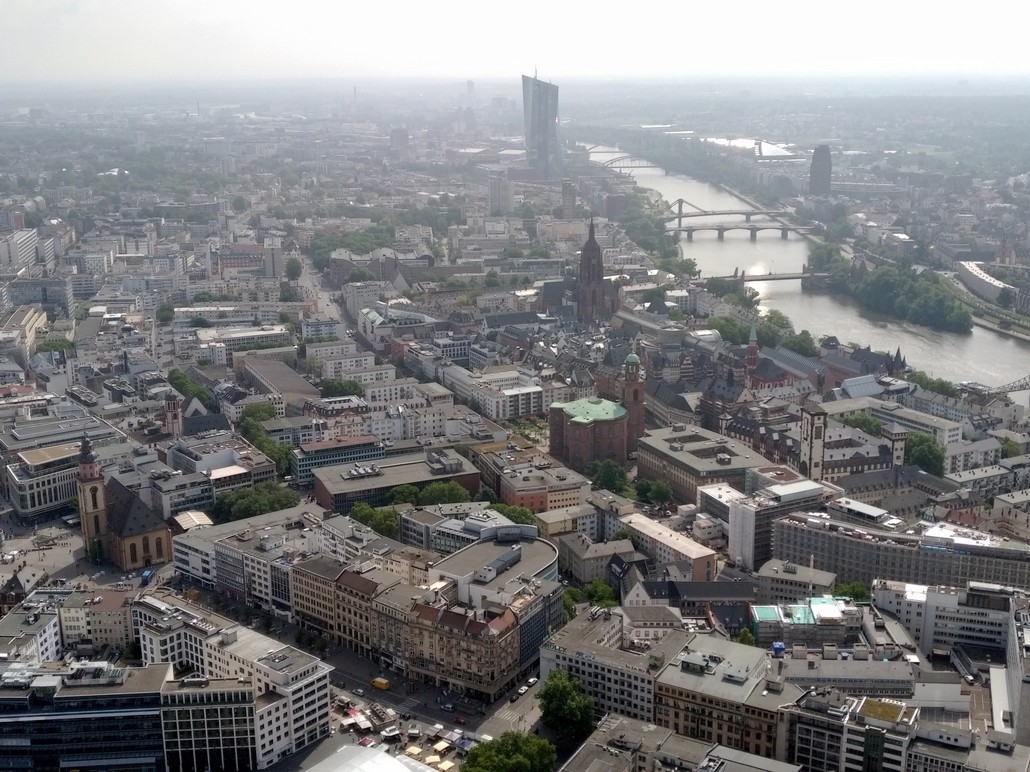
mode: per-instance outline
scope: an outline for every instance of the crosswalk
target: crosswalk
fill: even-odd
[[[421,704],[419,700],[412,698],[408,698],[402,702],[399,706],[401,712],[412,712]]]

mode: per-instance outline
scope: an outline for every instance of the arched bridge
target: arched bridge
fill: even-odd
[[[620,169],[629,168],[660,168],[657,164],[643,159],[628,155],[621,155],[603,162],[602,167]]]
[[[790,232],[807,233],[811,231],[811,227],[803,226],[797,226],[780,223],[754,224],[741,223],[722,223],[713,224],[678,226],[668,230],[686,234],[688,241],[692,241],[695,232],[706,231],[716,231],[719,240],[723,240],[726,232],[736,230],[745,230],[750,232],[750,239],[753,241],[757,240],[757,234],[761,231],[779,231],[782,239],[787,239]]]

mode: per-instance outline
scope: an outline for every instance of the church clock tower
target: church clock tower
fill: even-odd
[[[78,468],[75,474],[81,530],[87,555],[92,560],[103,553],[103,541],[107,533],[107,520],[104,482],[96,455],[88,435],[84,434],[80,448]]]

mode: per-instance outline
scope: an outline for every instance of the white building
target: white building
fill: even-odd
[[[138,632],[143,660],[147,663],[169,662],[178,668],[195,670],[201,678],[236,678],[252,684],[258,696],[255,712],[258,769],[263,769],[329,735],[331,699],[328,676],[333,668],[313,656],[229,620],[210,614],[204,614],[173,596],[143,595],[132,604],[133,627]]]

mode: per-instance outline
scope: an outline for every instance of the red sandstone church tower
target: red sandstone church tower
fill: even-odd
[[[637,353],[632,353],[627,356],[624,365],[624,382],[622,390],[622,403],[628,413],[627,451],[631,452],[636,450],[637,440],[644,435],[645,427],[645,397],[644,384],[640,379],[640,367],[641,361]]]
[[[581,251],[577,296],[577,317],[580,322],[586,324],[596,323],[604,300],[604,273],[601,247],[596,240],[593,220],[590,221],[588,238]]]

